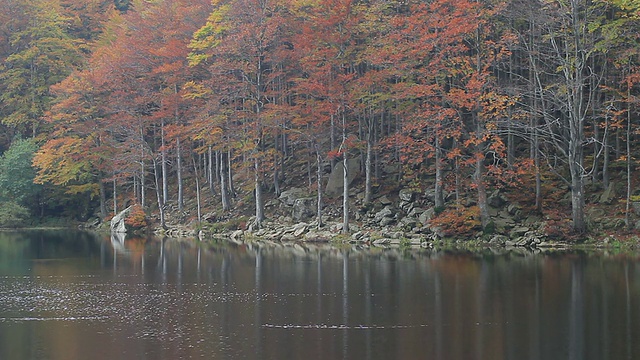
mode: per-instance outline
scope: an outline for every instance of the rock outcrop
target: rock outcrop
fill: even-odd
[[[126,233],[127,231],[125,220],[131,211],[132,207],[130,206],[125,209],[112,218],[110,222],[110,229],[112,233]]]

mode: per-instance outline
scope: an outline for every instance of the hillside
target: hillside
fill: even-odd
[[[249,194],[238,195],[232,209],[227,212],[222,211],[219,195],[211,195],[207,187],[202,188],[202,221],[198,224],[196,195],[190,190],[184,212],[178,212],[174,202],[167,207],[167,230],[160,229],[157,214],[151,217],[152,227],[159,236],[198,237],[203,240],[217,238],[239,241],[250,239],[281,242],[316,241],[332,241],[382,246],[393,245],[432,247],[456,244],[463,247],[497,246],[537,248],[575,246],[636,248],[640,242],[640,216],[631,208],[631,229],[625,225],[625,208],[626,180],[624,176],[613,177],[606,189],[600,184],[588,184],[586,211],[589,227],[588,233],[577,234],[572,230],[570,216],[571,201],[569,187],[549,174],[544,183],[545,201],[540,212],[536,208],[532,181],[523,181],[511,186],[489,189],[488,203],[492,221],[490,228],[482,228],[472,189],[467,189],[458,204],[455,193],[448,193],[445,198],[446,206],[441,209],[435,209],[433,175],[398,183],[398,172],[383,172],[382,177],[376,184],[373,200],[367,205],[364,201],[364,174],[360,169],[353,179],[349,193],[349,233],[342,233],[343,219],[341,195],[323,198],[323,226],[318,227],[317,214],[317,194],[313,185],[309,187],[305,172],[293,173],[283,182],[283,190],[279,196],[272,192],[266,192],[266,219],[259,230],[254,227],[255,209]],[[333,173],[328,170],[323,176],[324,193],[341,193],[326,187],[332,177],[341,178],[342,172]],[[398,170],[397,166],[386,170]]]

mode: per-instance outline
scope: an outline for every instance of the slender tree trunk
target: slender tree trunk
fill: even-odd
[[[160,219],[160,224],[163,229],[166,229],[166,224],[165,219],[164,208],[161,194],[160,183],[160,179],[158,167],[156,160],[154,156],[153,163],[155,189]]]
[[[167,156],[165,146],[165,139],[164,120],[162,120],[161,125],[161,155],[162,177],[162,203],[164,204],[168,201],[169,197],[168,192],[168,179],[167,160]]]
[[[228,188],[230,196],[235,197],[235,189],[233,180],[232,159],[232,155],[231,150],[228,150],[227,155],[227,171],[226,175],[228,179]]]
[[[347,139],[346,130],[346,116],[343,112],[342,116],[343,138],[342,142],[343,150],[342,148],[343,158],[343,219],[342,234],[348,234],[350,230],[349,227],[349,178],[348,159],[348,149],[346,143]]]
[[[335,123],[335,118],[334,114],[330,114],[330,148],[332,151],[336,148],[336,144]],[[331,157],[331,169],[335,169],[336,162],[335,158]]]
[[[610,178],[609,164],[610,166],[610,147],[608,139],[609,138],[607,130],[605,130],[605,135],[603,139],[603,143],[604,151],[603,157],[602,176],[603,186],[606,190],[609,186]],[[595,168],[594,171],[598,171]]]
[[[440,138],[437,133],[435,136],[435,199],[435,207],[441,209],[444,207],[443,185],[444,185],[443,172],[443,166],[442,151],[440,142]]]
[[[264,212],[264,206],[263,201],[262,188],[260,179],[259,164],[259,159],[256,157],[254,160],[254,171],[255,193],[256,218],[255,221],[256,229],[260,229],[263,221],[265,217]]]
[[[323,225],[322,214],[323,201],[322,192],[322,161],[318,144],[314,142],[314,146],[316,157],[316,170],[317,192],[317,225],[320,229]]]
[[[632,191],[632,160],[633,162],[631,151],[631,140],[632,128],[631,123],[632,119],[631,98],[631,88],[630,84],[627,84],[627,117],[626,140],[626,158],[627,186],[626,202],[625,211],[625,223],[626,227],[630,229],[632,226],[630,218],[630,210]],[[628,69],[630,73],[630,64],[631,60],[629,58],[629,65]]]
[[[196,185],[196,191],[197,213],[197,224],[200,224],[202,218],[201,203],[200,181],[199,176],[198,167],[196,163],[195,159],[192,155],[192,160],[194,168],[194,174]]]
[[[221,150],[220,155],[220,162],[219,160],[220,165],[219,169],[220,173],[220,187],[221,199],[223,210],[226,212],[230,210],[229,192],[228,191],[226,182],[227,176],[225,172],[225,167],[224,154]]]
[[[146,194],[145,187],[146,189],[145,180],[145,163],[143,159],[141,162],[141,166],[140,187],[140,192],[141,204],[142,208],[146,207]]]
[[[542,191],[542,182],[540,168],[540,153],[539,144],[538,133],[537,129],[534,129],[534,140],[533,144],[534,148],[534,156],[535,178],[535,206],[538,212],[538,213],[542,213],[542,206],[543,202]]]
[[[474,177],[476,182],[478,201],[478,205],[480,209],[480,216],[483,229],[489,224],[490,220],[490,216],[488,210],[487,198],[486,189],[484,182],[484,163],[483,158],[479,156],[476,162],[476,168]]]
[[[114,176],[113,183],[113,216],[116,216],[118,207],[117,204],[117,182]]]
[[[348,175],[349,171],[348,166],[348,158],[346,148],[343,152],[343,186],[343,219],[342,234],[348,234],[350,230],[349,229],[349,184]]]
[[[367,130],[367,138],[365,166],[365,192],[364,203],[369,204],[372,200],[373,164],[373,128],[372,130],[374,120],[370,119],[369,126]]]
[[[215,194],[214,181],[216,172],[214,172],[214,166],[213,151],[211,146],[209,146],[208,149],[208,163],[207,172],[209,189],[212,195]]]
[[[581,233],[585,232],[586,226],[584,211],[585,198],[584,195],[584,183],[582,177],[582,171],[580,159],[579,160],[575,154],[571,163],[569,164],[571,176],[571,193],[572,211],[573,227],[576,232]]]
[[[183,174],[182,160],[181,151],[181,147],[180,140],[178,137],[176,140],[176,160],[177,170],[178,192],[178,207],[179,211],[183,211],[184,207],[184,203]]]
[[[99,183],[100,203],[100,211],[101,219],[103,219],[107,217],[107,213],[106,198],[106,191],[104,182],[100,178]]]

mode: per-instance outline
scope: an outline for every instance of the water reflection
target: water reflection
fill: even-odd
[[[323,246],[212,243],[198,244],[188,241],[104,238],[78,233],[0,233],[0,359],[143,359],[216,358],[281,359],[285,358],[402,359],[627,359],[640,358],[640,325],[634,320],[640,303],[638,259],[579,253],[526,255],[466,254],[439,252],[368,249],[339,249]]]

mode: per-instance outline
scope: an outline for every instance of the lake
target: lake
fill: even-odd
[[[470,253],[404,249],[334,248],[328,245],[232,244],[134,238],[123,241],[76,231],[22,232],[0,232],[0,359],[405,359],[640,359],[640,259],[616,254],[574,252],[556,253]]]

